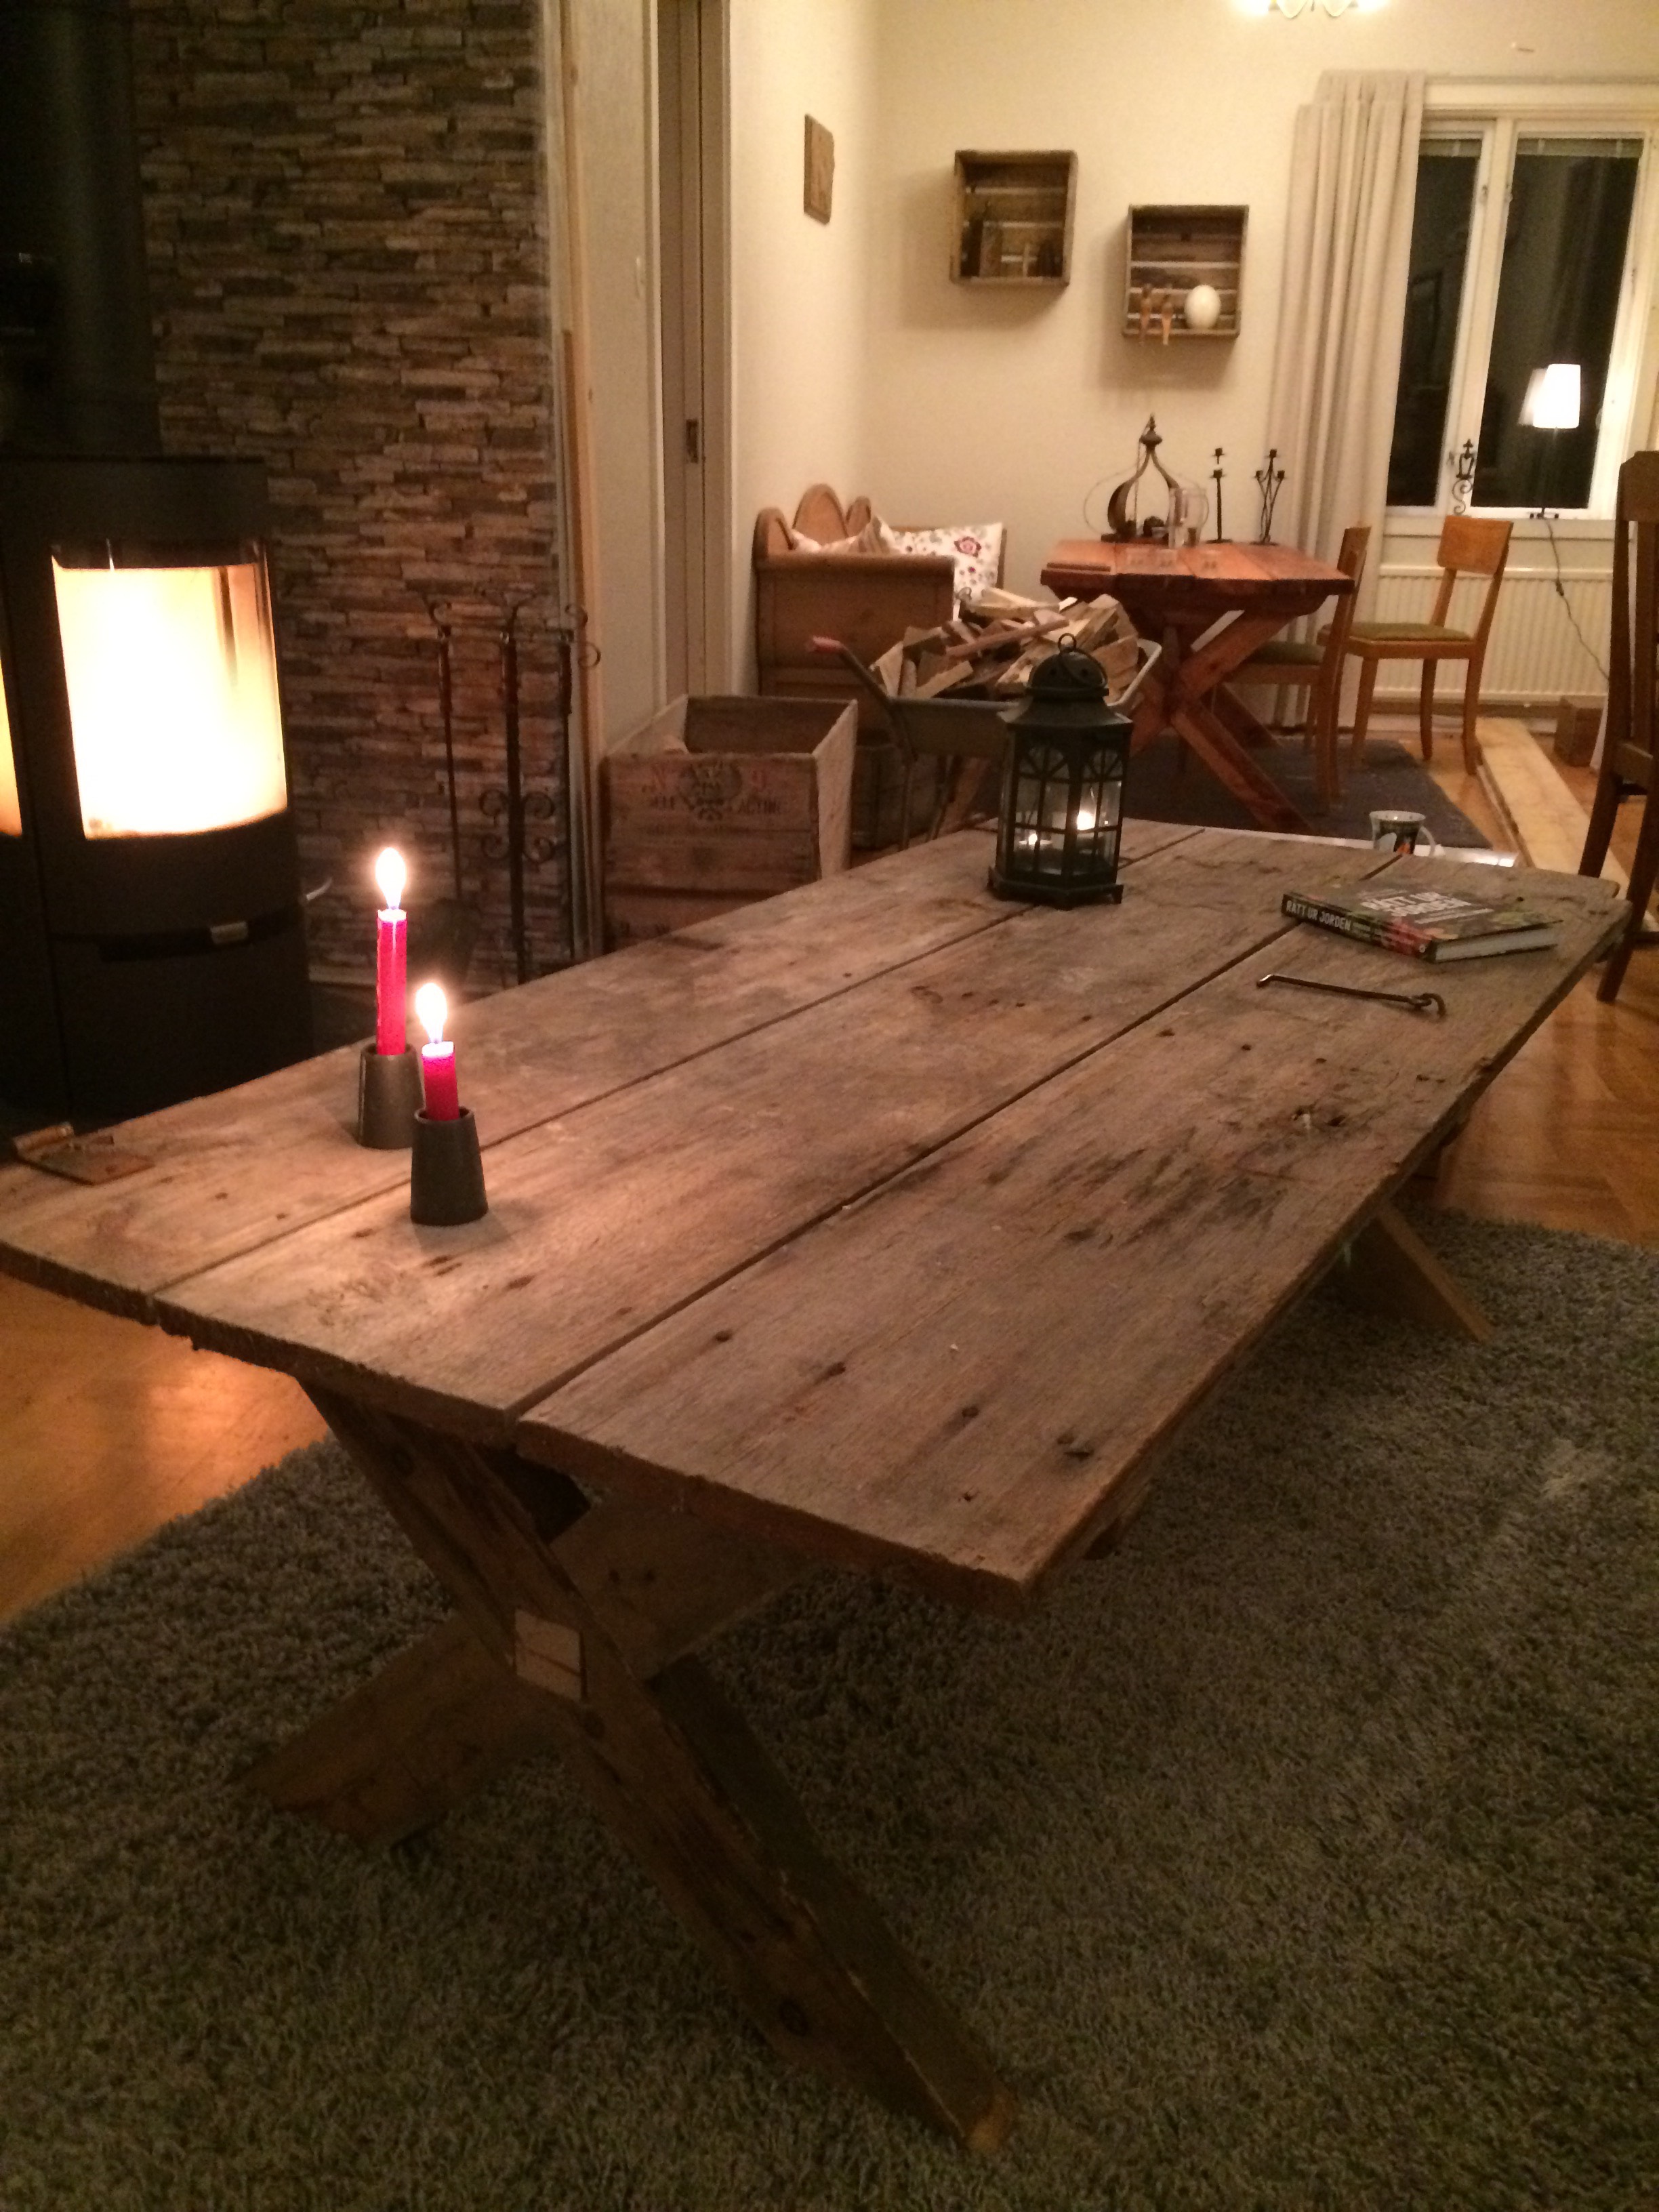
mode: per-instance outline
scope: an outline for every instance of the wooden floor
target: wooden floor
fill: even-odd
[[[307,1400],[289,1379],[202,1352],[137,1323],[116,1320],[0,1277],[0,1619],[5,1618],[139,1541],[161,1523],[240,1485],[261,1468],[324,1431]],[[1441,1166],[1437,1201],[1477,1213],[1659,1245],[1659,951],[1638,955],[1615,1006],[1598,1006],[1589,978],[1497,1080]],[[1437,780],[1496,846],[1509,845],[1512,833],[1478,780],[1437,763]],[[1587,807],[1592,780],[1587,771],[1561,771]],[[1626,808],[1619,847],[1628,860],[1636,810]]]

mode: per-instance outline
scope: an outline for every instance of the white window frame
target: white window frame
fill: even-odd
[[[1442,516],[1451,510],[1455,456],[1468,441],[1479,441],[1505,232],[1504,215],[1518,141],[1536,137],[1596,137],[1642,140],[1643,145],[1602,408],[1602,423],[1588,506],[1562,511],[1566,523],[1604,520],[1613,514],[1618,467],[1644,439],[1653,419],[1659,347],[1654,306],[1659,295],[1659,83],[1632,82],[1577,85],[1463,81],[1431,83],[1425,92],[1424,137],[1476,139],[1481,145],[1435,504],[1389,508],[1400,520]],[[1523,518],[1530,509],[1470,505],[1469,513]]]

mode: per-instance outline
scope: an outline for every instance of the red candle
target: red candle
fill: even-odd
[[[406,1048],[406,915],[399,905],[405,879],[404,864],[395,848],[387,848],[379,855],[374,873],[386,905],[377,916],[376,992],[376,1052],[382,1055],[401,1055]]]
[[[441,1032],[447,1016],[447,1001],[441,988],[434,982],[423,985],[416,994],[416,1012],[430,1040],[421,1050],[421,1062],[425,1112],[428,1119],[451,1121],[459,1118],[459,1110],[454,1045],[443,1040]]]

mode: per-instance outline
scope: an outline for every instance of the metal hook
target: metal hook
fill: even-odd
[[[1256,978],[1257,988],[1276,983],[1306,990],[1399,1006],[1413,1012],[1444,1018],[1447,1010],[1443,999],[1436,991],[1407,994],[1367,988],[1271,972]]]

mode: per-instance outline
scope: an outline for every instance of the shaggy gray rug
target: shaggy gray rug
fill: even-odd
[[[1010,1627],[831,1577],[720,1646],[720,1662],[836,1850],[998,2055],[1024,2106],[1007,2150],[982,2160],[775,2062],[551,1763],[520,1770],[415,1844],[379,1856],[243,1801],[226,1779],[434,1616],[436,1593],[330,1445],[307,1450],[18,1623],[0,1643],[0,2194],[6,2212],[946,2212],[1335,2207],[1337,2212],[1651,2207],[1659,2198],[1656,1989],[1659,1255],[1575,1237],[1437,1218],[1425,1226],[1503,1325],[1482,1349],[1354,1316],[1322,1292],[1291,1320],[1188,1436],[1117,1558],[1079,1571],[1031,1622]]]

